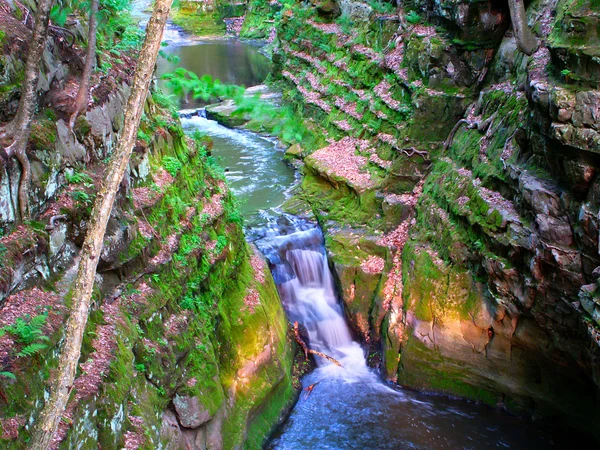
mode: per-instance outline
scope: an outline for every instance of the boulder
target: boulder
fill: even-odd
[[[197,397],[179,396],[177,394],[173,400],[173,404],[176,412],[178,420],[182,427],[193,429],[198,427],[209,421],[212,417],[209,410],[203,405]]]

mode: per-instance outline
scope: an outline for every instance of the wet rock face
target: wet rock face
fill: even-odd
[[[501,2],[419,2],[416,12],[438,28],[408,22],[396,31],[394,45],[380,55],[352,44],[339,26],[306,21],[281,47],[281,76],[316,118],[314,125],[330,143],[306,158],[303,193],[323,225],[330,258],[338,280],[348,316],[364,341],[381,350],[385,375],[403,384],[471,398],[528,415],[557,416],[589,431],[599,417],[600,317],[598,230],[600,101],[595,68],[600,47],[597,35],[597,13],[589,1],[538,1],[528,5],[528,24],[539,39],[549,36],[529,58],[518,50],[510,25],[508,5]],[[340,136],[353,136],[377,144],[380,171],[374,169],[378,159],[357,148],[355,156],[367,159],[372,183],[361,190],[353,189],[354,175],[340,170],[334,173],[315,163],[323,151],[329,151],[345,139]],[[346,89],[344,103],[321,87],[328,83]],[[320,53],[323,39],[337,44],[335,57]],[[382,272],[364,271],[376,256],[384,261]],[[383,103],[378,112],[374,106],[359,108],[369,95]],[[404,119],[389,112],[400,105],[411,106]],[[373,134],[371,114],[382,120],[384,130]],[[313,47],[296,37],[300,28],[312,38]],[[364,71],[361,80],[354,77],[359,60]],[[395,122],[396,129],[387,128],[387,121]],[[377,70],[368,64],[380,60]]]
[[[196,428],[202,425],[212,418],[209,410],[205,406],[201,404],[198,397],[187,397],[175,396],[173,403],[180,424],[186,428]]]
[[[459,40],[460,44],[493,47],[499,43],[510,23],[510,18],[507,3],[492,0],[481,2],[428,0],[416,2],[418,6],[423,10],[432,22],[441,24]]]
[[[549,37],[549,49],[552,56],[552,61],[559,70],[566,70],[572,82],[584,82],[593,85],[600,82],[600,65],[598,61],[600,37],[599,27],[600,21],[597,12],[597,7],[592,0],[559,0],[556,6],[557,19]]]

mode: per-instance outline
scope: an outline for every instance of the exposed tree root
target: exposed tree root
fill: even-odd
[[[56,221],[61,220],[65,220],[69,217],[65,214],[60,214],[62,215],[55,215],[50,218],[49,223],[45,228],[47,231],[51,231],[55,229],[56,225]]]
[[[410,157],[414,156],[415,154],[423,157],[429,159],[429,154],[428,152],[423,150],[419,150],[414,147],[407,147],[409,148],[404,148],[400,150],[400,153]]]
[[[462,119],[457,122],[451,131],[447,139],[444,144],[444,151],[448,150],[452,144],[454,139],[455,135],[462,125],[466,124],[468,129],[477,129],[481,133],[485,133],[490,126],[497,117],[497,112],[496,112],[486,119],[482,121],[477,121],[471,122],[465,119]]]
[[[31,133],[31,124],[37,104],[37,87],[39,76],[39,68],[46,42],[48,30],[50,9],[53,4],[52,0],[41,0],[38,4],[30,46],[27,56],[25,67],[25,76],[22,84],[21,95],[17,112],[12,122],[4,126],[0,133],[0,139],[12,139],[12,143],[4,149],[7,158],[16,157],[20,164],[22,170],[18,193],[20,216],[21,221],[29,220],[29,210],[28,199],[31,174],[31,166],[26,151],[27,144]]]
[[[455,135],[460,128],[463,124],[470,124],[468,123],[470,122],[465,119],[461,119],[455,124],[444,144],[444,151],[448,150],[448,148],[452,145]]]

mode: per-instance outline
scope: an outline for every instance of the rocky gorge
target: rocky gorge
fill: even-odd
[[[368,357],[369,365],[393,385],[469,400],[539,423],[571,428],[599,440],[600,264],[598,224],[600,127],[599,6],[595,0],[534,0],[528,3],[421,1],[406,3],[331,1],[302,3],[256,0],[236,3],[182,1],[171,20],[190,32],[265,39],[272,63],[267,92],[282,92],[265,98],[289,108],[306,129],[300,137],[282,137],[286,160],[303,175],[281,208],[287,214],[318,223],[346,318]],[[245,239],[242,216],[207,135],[184,133],[175,106],[155,87],[147,98],[135,149],[111,216],[97,272],[94,299],[73,391],[53,444],[55,448],[260,448],[298,397],[298,368],[302,359],[269,268],[276,266]],[[122,126],[133,61],[126,50],[100,53],[108,63],[96,74],[92,102],[71,133],[66,115],[78,69],[78,51],[58,32],[49,37],[38,92],[41,101],[28,150],[32,161],[31,222],[18,223],[17,190],[20,166],[6,160],[0,182],[0,335],[0,438],[5,448],[25,448],[44,399],[44,385],[55,369],[75,272],[94,197]],[[0,72],[0,121],[15,114],[26,24],[0,9]],[[277,130],[230,102],[205,108],[208,116],[227,125],[275,135]],[[532,49],[523,38],[523,28],[531,34]],[[524,16],[514,12],[515,4],[524,6]]]

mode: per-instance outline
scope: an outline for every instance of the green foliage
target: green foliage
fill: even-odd
[[[183,166],[180,160],[174,157],[168,156],[162,158],[162,163],[165,169],[174,177],[176,176],[179,171]]]
[[[405,17],[408,23],[409,22],[411,24],[416,24],[420,22],[421,22],[421,16],[415,11],[409,11],[411,12],[407,13]]]
[[[148,144],[150,144],[152,140],[151,136],[145,131],[140,128],[139,127],[137,134],[137,138],[147,143]]]
[[[25,345],[20,350],[13,355],[18,358],[34,356],[48,347],[45,342],[50,341],[48,337],[44,335],[44,327],[46,323],[48,312],[31,318],[28,314],[24,318],[18,317],[14,324],[0,328],[0,337],[8,333],[12,335],[17,343]],[[2,377],[16,380],[15,375],[8,371],[2,371],[0,375]]]
[[[217,242],[214,249],[214,254],[217,255],[221,254],[223,250],[224,250],[228,243],[228,240],[226,236],[222,235],[217,238]]]
[[[17,357],[27,357],[32,356],[44,349],[47,348],[47,344],[38,343],[34,343],[24,347],[21,351],[16,354]]]
[[[100,0],[98,15],[98,23],[99,31],[97,44],[99,49],[108,51],[113,50],[125,50],[140,48],[143,38],[143,32],[135,20],[133,20],[129,12],[131,0]]]
[[[243,96],[245,89],[242,87],[221,83],[219,79],[214,79],[209,75],[204,75],[200,78],[194,73],[183,68],[177,68],[174,73],[169,74],[165,74],[161,77],[166,80],[169,87],[175,95],[182,96],[191,94],[194,99],[201,99],[205,101],[227,98],[238,100]]]
[[[73,199],[74,200],[82,203],[87,205],[91,203],[92,201],[92,197],[87,193],[83,191],[78,190],[70,193],[70,195]]]
[[[230,99],[234,101],[237,107],[234,114],[239,116],[248,115],[254,121],[260,124],[265,130],[278,136],[286,142],[301,142],[308,133],[302,122],[291,108],[276,106],[270,103],[261,101],[259,95],[253,96],[245,95],[245,88],[239,86],[225,84],[207,75],[199,77],[194,73],[182,68],[177,68],[174,73],[163,75],[163,79],[167,81],[169,88],[178,96],[192,95],[196,99],[200,99],[204,101],[224,99]]]
[[[83,183],[87,187],[93,187],[93,181],[92,177],[85,173],[73,171],[74,172],[65,172],[65,178],[68,184],[79,184]]]
[[[171,54],[169,54],[162,50],[160,50],[159,53],[159,57],[163,58],[164,59],[168,62],[174,64],[179,64],[180,60],[179,56]]]
[[[77,7],[81,5],[79,2],[75,1],[71,2],[67,1],[59,1],[53,5],[50,11],[50,20],[55,24],[59,26],[64,26],[67,18]]]
[[[55,121],[57,121],[58,118],[57,117],[55,110],[54,110],[50,108],[46,108],[44,111],[45,116],[50,120]]]
[[[152,90],[152,98],[155,103],[162,108],[169,110],[175,106],[175,102],[173,100],[173,96],[169,95],[165,95],[165,94],[157,90]]]
[[[382,14],[390,14],[394,12],[395,10],[394,6],[392,3],[380,0],[368,0],[368,5],[376,12]]]
[[[0,377],[2,377],[7,378],[12,380],[16,380],[17,378],[14,374],[8,371],[4,371],[0,372]]]
[[[17,342],[22,343],[27,345],[35,343],[38,341],[47,341],[48,339],[43,333],[43,328],[46,322],[48,313],[43,313],[45,314],[38,315],[32,318],[28,315],[23,318],[17,318],[14,324],[5,327],[0,330],[0,337],[8,333],[12,334],[16,338]]]
[[[348,14],[342,14],[337,20],[337,22],[340,26],[343,32],[347,34],[351,34],[353,30],[354,26],[354,23]]]

